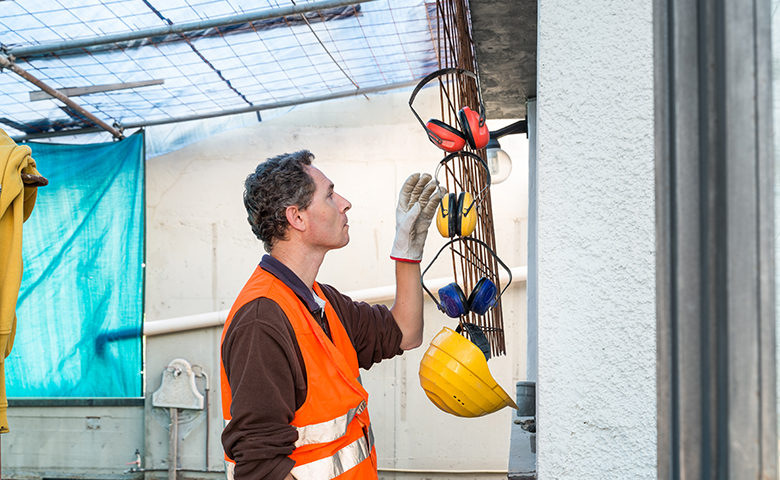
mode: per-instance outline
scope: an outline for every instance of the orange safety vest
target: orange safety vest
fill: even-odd
[[[357,354],[341,322],[332,306],[326,299],[325,311],[333,341],[329,339],[304,304],[286,284],[258,266],[242,290],[229,313],[223,329],[221,343],[236,312],[247,303],[261,297],[272,299],[280,306],[293,328],[302,354],[307,374],[307,394],[305,402],[296,412],[291,424],[297,429],[299,437],[290,458],[296,462],[291,472],[297,480],[328,480],[377,479],[377,459],[367,406],[368,394],[360,383]],[[232,396],[223,363],[221,361],[221,385],[223,416],[226,424],[231,420],[230,408]],[[232,479],[233,460],[226,456],[228,478]],[[326,298],[316,282],[313,290],[322,300]]]

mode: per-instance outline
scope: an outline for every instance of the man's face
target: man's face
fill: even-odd
[[[334,185],[319,169],[307,165],[306,170],[313,180],[316,187],[310,205],[300,213],[306,218],[306,237],[312,246],[322,247],[327,250],[341,248],[349,243],[348,222],[346,211],[351,208],[351,203],[343,197],[334,192]]]

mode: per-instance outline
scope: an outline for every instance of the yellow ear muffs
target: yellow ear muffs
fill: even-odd
[[[441,202],[440,206],[437,210],[436,225],[441,235],[446,238],[458,236],[468,236],[475,230],[477,221],[477,209],[471,193],[467,192],[462,192],[459,194],[449,193],[443,196]]]
[[[461,236],[468,236],[475,230],[477,221],[477,209],[472,196],[470,192],[463,192],[459,194],[458,211],[458,231]]]
[[[446,238],[454,236],[456,231],[457,207],[456,194],[450,193],[443,196],[439,208],[437,209],[436,222],[437,228],[442,236]]]
[[[437,185],[439,170],[448,162],[457,158],[463,160],[468,158],[478,161],[485,171],[485,186],[474,196],[471,192],[451,193],[444,195],[437,211],[436,220],[437,228],[442,236],[446,238],[467,237],[476,230],[478,203],[484,199],[483,194],[490,186],[490,171],[484,160],[477,155],[466,151],[459,151],[448,155],[439,162],[434,175]]]

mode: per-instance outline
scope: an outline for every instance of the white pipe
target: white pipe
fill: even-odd
[[[205,328],[223,325],[227,317],[229,310],[218,311],[160,320],[144,322],[143,334],[147,336],[151,336],[177,332]]]
[[[379,467],[378,472],[403,473],[432,474],[469,474],[473,475],[480,474],[494,474],[507,475],[508,473],[507,469],[501,470],[467,470],[445,469],[416,469],[394,468],[387,468]]]
[[[145,322],[143,332],[147,336],[151,336],[219,326],[223,325],[230,310],[220,310],[222,311],[211,312],[185,316]],[[355,301],[363,301],[369,303],[378,303],[392,300],[395,295],[395,285],[377,287],[346,292],[344,293]],[[432,292],[452,282],[453,277],[443,277],[427,280],[426,285]],[[527,266],[511,268],[513,284],[525,283],[527,276]],[[500,282],[508,281],[508,275],[502,271],[499,277]]]

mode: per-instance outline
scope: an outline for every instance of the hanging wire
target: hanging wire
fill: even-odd
[[[337,61],[328,49],[314,30],[311,24],[304,14],[301,14],[301,17],[308,27],[311,33],[312,33],[323,49],[337,67],[348,80],[354,85],[356,89],[361,88],[345,70],[341,65],[339,61]],[[295,0],[291,0],[292,5],[297,5]],[[362,94],[367,99],[368,99],[368,95]]]
[[[367,41],[366,44],[370,53],[372,59],[375,65],[380,65],[380,62],[379,62],[370,41]],[[355,17],[357,21],[359,27],[364,37],[368,38],[365,31],[363,24],[357,11],[355,9]],[[380,68],[380,73],[383,79],[383,81],[387,82],[387,78],[384,72]]]

